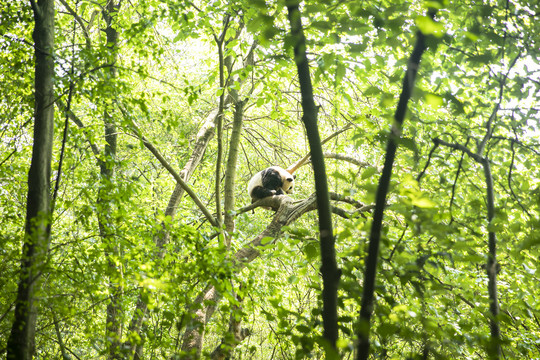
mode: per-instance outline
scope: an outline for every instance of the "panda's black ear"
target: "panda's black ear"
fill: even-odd
[[[293,179],[296,179],[296,174],[294,174],[293,177]]]

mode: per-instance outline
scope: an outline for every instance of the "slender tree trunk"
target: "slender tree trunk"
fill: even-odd
[[[22,255],[20,277],[17,295],[14,320],[7,346],[7,359],[31,360],[34,352],[35,330],[37,316],[36,309],[36,294],[39,290],[39,279],[45,263],[49,244],[51,215],[50,210],[50,183],[54,122],[54,63],[53,59],[54,43],[54,20],[55,12],[53,0],[41,0],[37,2],[31,1],[34,13],[35,25],[33,36],[35,44],[35,109],[34,140],[32,158],[28,178],[28,186],[27,209],[24,241]]]
[[[500,359],[501,355],[500,330],[498,318],[499,312],[499,307],[497,293],[497,275],[498,267],[496,255],[496,234],[493,230],[488,230],[488,249],[487,261],[488,289],[490,304],[490,310],[491,314],[490,323],[491,341],[488,350],[488,354],[491,359]],[[486,182],[487,211],[488,225],[494,219],[495,211],[493,180],[489,160],[485,158],[483,165]]]
[[[119,255],[119,249],[114,234],[115,225],[113,220],[111,203],[113,196],[116,154],[117,150],[117,133],[114,120],[109,111],[111,109],[105,109],[104,114],[105,140],[106,141],[103,160],[100,164],[100,171],[102,180],[97,200],[98,208],[98,222],[101,238],[105,245],[109,271],[109,284],[110,300],[107,305],[105,335],[108,346],[108,359],[115,359],[119,358],[119,347],[122,334],[121,314],[121,297],[123,289],[121,283],[122,271],[112,259]],[[116,77],[116,71],[114,66],[117,56],[118,33],[113,24],[114,18],[120,7],[112,0],[108,0],[102,14],[106,24],[105,32],[108,53],[107,60],[111,66],[110,71],[111,80]]]
[[[224,19],[224,24],[222,34],[218,37],[214,35],[215,41],[218,48],[219,74],[219,85],[221,92],[219,99],[219,104],[217,122],[217,147],[218,145],[217,153],[215,181],[215,192],[217,220],[219,226],[222,227],[223,219],[221,207],[221,193],[220,189],[221,175],[221,169],[223,154],[223,137],[222,133],[223,129],[223,122],[225,102],[225,66],[223,46],[226,34],[229,26],[230,16],[229,14],[225,14]]]
[[[224,219],[225,229],[227,233],[226,238],[227,247],[229,248],[232,234],[234,230],[234,217],[232,213],[235,206],[235,197],[234,193],[235,187],[236,170],[239,146],[243,120],[243,114],[245,102],[239,100],[235,105],[233,124],[231,135],[225,178],[224,191]]]
[[[443,145],[467,153],[470,157],[483,166],[486,184],[487,213],[488,227],[488,249],[486,269],[488,278],[488,291],[491,316],[489,320],[490,332],[491,337],[487,349],[488,358],[496,360],[501,358],[502,352],[500,334],[500,327],[498,318],[499,312],[499,308],[497,292],[497,274],[499,266],[497,262],[496,253],[496,233],[489,228],[489,225],[494,218],[495,214],[495,209],[493,180],[490,166],[489,159],[481,156],[480,152],[474,153],[465,146],[446,142],[437,138],[433,140],[435,144]]]
[[[382,228],[382,223],[386,201],[386,197],[391,179],[392,169],[397,147],[397,140],[401,135],[401,131],[407,108],[407,104],[413,89],[422,54],[426,48],[425,43],[425,36],[418,30],[416,43],[411,55],[403,82],[402,90],[394,117],[395,121],[390,134],[387,145],[384,165],[376,193],[376,201],[370,235],[368,254],[366,260],[360,315],[360,326],[358,336],[359,339],[357,357],[358,360],[367,360],[369,355],[370,342],[369,341],[370,325],[370,320],[373,309],[374,294],[380,241],[380,235]]]
[[[338,338],[337,309],[337,292],[340,274],[335,257],[335,240],[333,235],[331,211],[329,199],[328,189],[324,158],[317,123],[318,111],[314,101],[308,61],[306,54],[306,42],[304,37],[299,8],[299,1],[291,1],[287,3],[288,15],[291,26],[291,31],[294,41],[294,49],[295,61],[297,66],[302,100],[303,118],[309,143],[314,172],[319,222],[321,257],[322,262],[321,269],[323,281],[323,314],[324,337],[332,347],[336,349],[336,342]]]

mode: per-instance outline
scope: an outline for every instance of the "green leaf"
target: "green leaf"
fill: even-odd
[[[265,237],[261,239],[261,245],[266,245],[271,243],[274,239],[273,237]]]
[[[402,146],[416,153],[418,150],[415,142],[414,139],[402,137],[402,138],[397,139],[397,143]]]
[[[540,245],[540,232],[535,232],[526,237],[526,238],[519,246],[520,250],[526,250],[531,249],[535,247],[539,247]]]
[[[377,173],[377,169],[374,167],[367,167],[362,173],[361,177],[362,179],[366,179],[371,177],[375,174]]]
[[[311,329],[305,325],[298,325],[296,326],[296,330],[297,330],[302,333],[307,334],[311,332]]]
[[[314,242],[309,242],[311,243],[306,244],[303,249],[304,252],[308,261],[310,261],[319,256],[319,248],[318,244]]]
[[[443,98],[438,95],[429,93],[425,93],[424,96],[426,102],[430,107],[434,108],[438,108],[442,106],[443,104]]]
[[[421,198],[413,198],[412,200],[412,204],[415,206],[422,208],[433,208],[437,206],[437,204],[429,199],[424,197],[419,197]]]
[[[441,23],[436,22],[427,16],[420,16],[416,18],[416,24],[422,33],[426,35],[433,35],[440,38],[444,35],[444,27]]]

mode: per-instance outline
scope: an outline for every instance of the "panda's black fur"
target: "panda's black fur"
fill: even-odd
[[[253,202],[266,197],[276,195],[284,195],[285,193],[290,194],[293,192],[295,176],[291,174],[286,170],[277,166],[271,166],[259,172],[253,176],[248,185],[248,192]]]

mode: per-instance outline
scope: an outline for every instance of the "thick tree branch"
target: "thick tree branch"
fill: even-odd
[[[280,234],[282,227],[288,225],[293,222],[305,213],[316,209],[316,198],[314,193],[310,198],[299,201],[293,201],[289,196],[275,196],[266,198],[258,202],[265,201],[265,205],[271,204],[275,205],[279,204],[278,209],[273,218],[272,222],[257,236],[249,243],[235,253],[232,259],[235,271],[239,271],[259,256],[261,247],[265,247],[276,241]],[[198,296],[192,305],[193,308],[197,308],[194,318],[184,333],[183,338],[182,351],[200,354],[204,332],[204,328],[211,317],[221,296],[215,287],[209,284],[205,288]],[[267,240],[274,239],[270,242]]]

